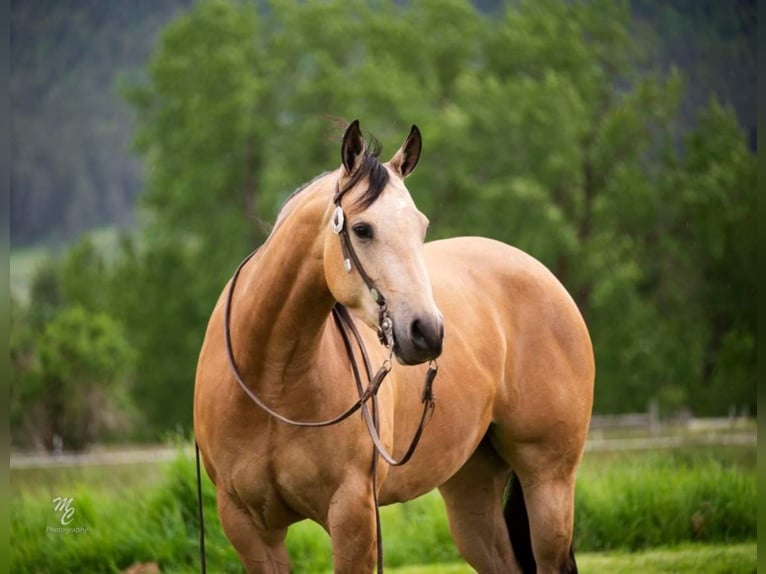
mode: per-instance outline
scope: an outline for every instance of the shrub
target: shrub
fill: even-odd
[[[755,539],[757,532],[757,491],[755,475],[711,458],[706,458],[695,462],[667,456],[653,455],[636,457],[633,461],[624,456],[619,464],[599,465],[592,469],[585,466],[578,480],[576,500],[576,548],[581,550],[636,549],[694,541],[729,542]]]

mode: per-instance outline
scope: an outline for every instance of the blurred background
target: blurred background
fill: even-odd
[[[213,303],[237,262],[265,237],[282,201],[297,185],[339,165],[339,124],[359,117],[364,131],[382,140],[388,158],[415,122],[424,133],[424,155],[409,185],[417,204],[432,220],[430,239],[461,234],[486,235],[516,245],[546,263],[572,293],[590,326],[598,363],[596,414],[657,411],[659,417],[756,415],[755,348],[755,1],[696,0],[611,2],[394,1],[258,2],[159,0],[126,2],[33,0],[12,2],[11,41],[12,181],[12,436],[14,447],[53,449],[56,434],[65,449],[79,449],[94,441],[156,440],[169,431],[189,430],[196,357]]]
[[[580,552],[641,551],[644,555],[584,555],[582,572],[754,572],[756,549],[755,423],[756,0],[588,0],[336,0],[297,2],[286,0],[11,0],[11,447],[11,564],[13,572],[195,572],[198,526],[190,446],[194,371],[205,327],[215,301],[239,261],[266,237],[282,202],[297,186],[338,165],[342,125],[358,117],[364,132],[382,141],[386,160],[416,123],[424,134],[423,156],[407,186],[431,222],[430,239],[464,234],[489,236],[516,245],[547,264],[573,295],[589,326],[598,363],[593,423],[577,486],[575,546]],[[457,556],[437,494],[401,507],[383,509],[387,565],[436,564],[406,573],[469,572]],[[330,570],[330,546],[320,528],[299,524],[287,540],[296,573]],[[242,571],[216,520],[214,489],[204,481],[211,572]],[[60,534],[51,498],[70,497],[78,535]]]

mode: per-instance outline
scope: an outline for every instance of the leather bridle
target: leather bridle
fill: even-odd
[[[372,298],[378,306],[378,337],[383,345],[392,350],[394,342],[393,335],[393,323],[388,314],[387,302],[381,291],[376,287],[374,282],[363,266],[356,252],[350,239],[343,209],[340,202],[346,190],[342,190],[338,181],[333,199],[336,207],[331,220],[331,229],[338,235],[340,239],[344,265],[345,270],[350,273],[352,269],[352,262],[362,280],[365,284]]]
[[[393,322],[389,315],[386,298],[366,271],[359,258],[350,239],[341,200],[348,188],[341,188],[338,180],[333,200],[336,207],[331,222],[331,228],[340,238],[346,272],[351,272],[353,264],[378,307],[378,335],[380,342],[388,349],[388,355],[377,373],[373,376],[370,361],[363,341],[347,309],[338,302],[333,308],[333,316],[338,326],[349,358],[362,405],[362,412],[377,453],[391,466],[400,466],[406,463],[414,453],[423,430],[435,406],[432,385],[438,370],[438,366],[435,360],[431,361],[425,379],[421,400],[424,406],[420,421],[409,447],[401,459],[395,460],[387,451],[380,438],[377,417],[377,392],[384,379],[391,370],[394,344]],[[348,335],[348,331],[352,334],[362,355],[369,386],[364,390]],[[373,417],[366,408],[366,400],[371,397],[373,405]]]
[[[231,315],[233,295],[238,278],[244,266],[259,250],[254,250],[237,267],[231,279],[225,300],[224,321],[224,338],[229,365],[237,383],[249,398],[264,411],[281,422],[297,427],[324,427],[338,424],[360,410],[374,447],[372,466],[372,484],[376,518],[377,540],[377,572],[383,572],[383,554],[381,524],[379,510],[377,474],[379,456],[392,466],[406,465],[414,453],[424,430],[435,407],[435,398],[431,388],[439,368],[436,361],[432,359],[425,377],[421,398],[423,409],[418,426],[405,453],[397,461],[387,450],[380,436],[380,426],[378,402],[378,392],[382,383],[391,370],[394,345],[393,322],[388,313],[387,301],[361,263],[349,235],[341,201],[348,188],[341,188],[338,180],[333,200],[336,207],[331,220],[331,228],[340,238],[345,270],[350,273],[355,268],[378,306],[378,338],[388,351],[388,355],[377,372],[373,374],[372,366],[363,340],[348,310],[338,302],[332,307],[332,316],[341,336],[350,364],[358,395],[356,402],[339,415],[329,419],[318,421],[298,421],[277,413],[260,399],[245,383],[235,360],[231,337]],[[201,503],[201,490],[198,446],[197,459],[199,507],[201,530],[200,540],[202,565],[202,572],[206,572],[204,546],[204,527]],[[362,358],[367,385],[364,385],[351,341],[352,337]]]

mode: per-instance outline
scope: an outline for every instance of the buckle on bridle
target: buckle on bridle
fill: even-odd
[[[347,236],[344,232],[345,216],[342,207],[338,204],[335,209],[331,221],[331,228],[334,233],[340,237],[343,256],[344,267],[347,273],[350,273],[352,268],[350,255],[349,251],[350,247],[347,242],[348,241]]]
[[[341,206],[337,205],[333,214],[331,221],[331,227],[334,233],[340,234],[344,226],[345,218],[343,210]]]
[[[386,311],[382,311],[381,314],[380,323],[378,329],[378,336],[381,343],[383,345],[387,348],[392,350],[394,343],[393,322]]]

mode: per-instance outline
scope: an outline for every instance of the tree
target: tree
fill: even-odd
[[[74,450],[81,450],[106,431],[124,428],[129,421],[131,406],[123,378],[130,369],[131,354],[118,323],[102,313],[90,313],[77,305],[57,313],[46,325],[44,330],[35,341],[36,361],[25,369],[16,361],[17,372],[24,373],[23,384],[15,389],[16,410],[21,425],[28,434],[27,439],[51,451],[61,447]]]
[[[609,411],[642,409],[658,391],[666,357],[656,354],[653,326],[658,319],[649,295],[639,290],[646,278],[639,262],[641,232],[651,221],[640,217],[663,199],[651,184],[652,170],[657,169],[656,147],[672,137],[672,121],[681,87],[676,73],[667,77],[646,70],[647,57],[629,32],[630,13],[626,2],[564,2],[548,1],[524,2],[506,8],[503,18],[487,26],[480,49],[484,65],[465,68],[458,80],[455,98],[442,123],[440,175],[429,174],[442,192],[441,205],[461,206],[459,210],[440,209],[437,221],[448,235],[480,232],[517,245],[546,263],[573,294],[590,327],[595,347],[599,375],[595,409]]]
[[[114,312],[126,326],[131,344],[138,350],[136,392],[150,425],[146,432],[153,433],[191,423],[191,398],[196,360],[208,318],[217,295],[237,260],[262,240],[266,233],[257,223],[256,203],[263,150],[268,140],[259,131],[261,82],[257,74],[256,39],[260,31],[254,9],[221,1],[203,2],[167,27],[149,67],[149,83],[125,88],[126,97],[135,107],[140,122],[135,144],[146,163],[147,188],[141,199],[144,216],[141,241],[126,240],[112,282]]]
[[[678,376],[690,405],[696,412],[710,415],[720,413],[722,407],[754,410],[756,402],[755,299],[757,286],[756,267],[756,169],[755,157],[748,149],[746,136],[738,124],[734,113],[714,100],[699,115],[696,128],[686,135],[683,153],[670,161],[662,190],[663,196],[674,199],[666,207],[659,227],[652,236],[651,248],[663,250],[664,256],[660,261],[647,252],[644,264],[655,278],[657,303],[671,328],[670,339],[681,342],[675,357],[687,366]]]
[[[52,450],[59,447],[81,451],[95,440],[104,439],[113,431],[130,431],[137,418],[130,391],[134,353],[126,340],[122,324],[109,315],[111,271],[92,242],[87,237],[69,250],[61,260],[48,259],[39,268],[33,280],[28,303],[24,305],[11,299],[11,420],[13,443]]]

